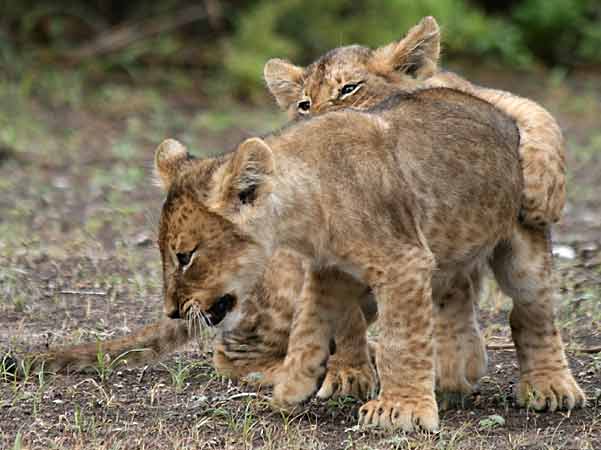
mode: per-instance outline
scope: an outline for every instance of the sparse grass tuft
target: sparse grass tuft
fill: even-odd
[[[113,358],[107,353],[103,352],[100,343],[97,344],[96,363],[94,367],[101,383],[106,383],[119,366],[125,365],[127,356],[133,353],[146,351],[143,349],[135,349],[129,350]]]
[[[479,421],[479,427],[483,430],[489,430],[504,426],[506,422],[504,418],[500,415],[494,414],[495,415],[490,415],[484,418]]]

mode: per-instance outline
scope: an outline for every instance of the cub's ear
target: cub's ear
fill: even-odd
[[[272,151],[266,143],[260,138],[252,138],[243,142],[236,151],[222,173],[210,202],[213,209],[218,210],[227,215],[236,214],[245,205],[254,205],[268,190],[270,185],[268,178],[274,171],[274,161]]]
[[[274,162],[272,150],[261,138],[250,138],[243,142],[239,147],[231,163],[231,193],[236,196],[238,201],[242,204],[253,204],[260,195],[266,182],[266,178],[274,172]]]
[[[190,157],[185,146],[176,140],[172,139],[167,139],[160,144],[155,151],[154,164],[154,171],[156,182],[160,186],[166,191],[168,191],[173,181],[176,177],[183,164],[190,159]]]
[[[423,18],[418,24],[411,28],[404,38],[399,41],[380,48],[374,52],[373,61],[375,69],[385,74],[395,71],[404,73],[418,79],[426,79],[436,73],[440,54],[440,29],[434,17],[429,16]]]
[[[275,98],[280,108],[286,110],[293,103],[299,101],[302,93],[302,80],[304,69],[281,59],[271,59],[264,65],[264,77],[269,90]]]

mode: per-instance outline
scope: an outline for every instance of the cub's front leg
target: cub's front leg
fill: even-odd
[[[320,274],[307,268],[303,288],[294,313],[286,357],[282,366],[274,377],[273,404],[278,408],[289,409],[310,397],[317,389],[326,371],[326,365],[330,352],[329,342],[334,338],[336,317],[340,314],[340,301],[333,301],[331,297],[322,295],[323,291],[322,287],[327,281],[327,274]]]
[[[434,259],[430,251],[418,245],[402,245],[376,247],[356,246],[365,251],[353,253],[357,266],[364,270],[363,276],[374,292],[378,303],[378,319],[380,326],[380,337],[376,357],[380,386],[379,397],[364,404],[359,411],[359,424],[364,425],[374,425],[384,428],[410,431],[419,428],[429,431],[436,431],[439,425],[438,412],[434,391],[434,377],[432,327],[432,304],[431,281],[434,264]]]

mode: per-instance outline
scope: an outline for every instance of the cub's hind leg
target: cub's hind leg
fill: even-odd
[[[487,358],[485,345],[478,322],[478,304],[482,283],[482,272],[480,268],[475,268],[470,273],[460,272],[454,276],[448,287],[440,292],[435,291],[434,304],[434,337],[436,349],[435,358],[436,380],[437,391],[442,393],[466,395],[471,393],[475,384],[486,373],[487,363]]]
[[[540,410],[571,409],[585,404],[585,396],[570,372],[564,351],[560,333],[555,323],[554,299],[551,276],[552,266],[549,231],[523,227],[518,227],[509,243],[501,244],[495,250],[492,261],[492,268],[502,290],[513,299],[513,309],[510,315],[510,323],[520,368],[520,379],[516,394],[518,404]]]
[[[336,320],[335,353],[328,359],[327,372],[317,396],[323,399],[332,397],[351,396],[364,400],[369,398],[376,388],[376,375],[371,362],[370,351],[367,339],[367,327],[375,320],[377,312],[377,304],[365,287],[347,275],[341,274],[334,283],[328,283],[328,289],[324,289],[324,295],[329,295],[342,304],[346,305],[342,317]]]

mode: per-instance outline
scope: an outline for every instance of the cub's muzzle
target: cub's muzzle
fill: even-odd
[[[218,325],[233,308],[236,302],[236,297],[230,294],[225,294],[214,302],[210,309],[205,313],[210,326],[214,326]]]

